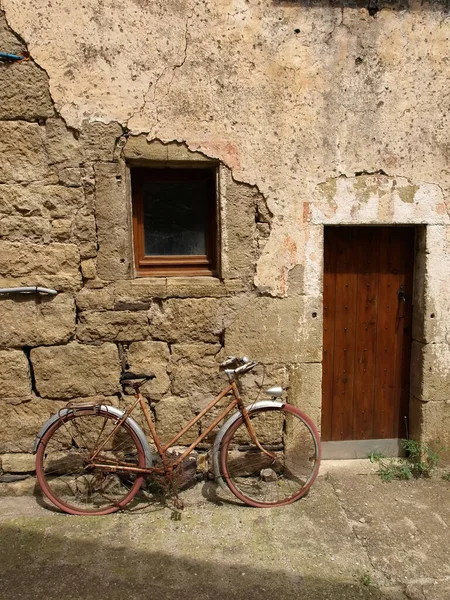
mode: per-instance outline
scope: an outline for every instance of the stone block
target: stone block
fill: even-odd
[[[172,380],[173,378],[172,389],[173,393],[181,397],[208,397],[208,399],[217,395],[225,385],[225,381],[219,377],[217,365],[212,359],[207,365],[203,364],[192,364],[184,361],[172,367]]]
[[[15,215],[18,217],[42,217],[48,219],[66,219],[73,220],[80,209],[86,206],[86,202],[83,190],[74,188],[68,188],[61,185],[45,185],[33,184],[25,186],[23,185],[10,185],[4,184],[0,186],[0,212],[4,214]]]
[[[191,398],[191,406],[196,410],[201,410],[211,399],[219,393],[226,383],[225,379],[219,375],[218,364],[215,359],[216,354],[220,351],[220,344],[196,343],[198,344],[174,344],[171,349],[171,360],[170,369],[172,380],[172,391],[178,396],[187,396]]]
[[[23,351],[17,350],[0,350],[0,362],[1,366],[0,373],[0,398],[14,398],[22,401],[30,398],[31,394],[31,381],[28,361]]]
[[[225,279],[236,278],[246,281],[252,281],[255,270],[256,250],[256,210],[258,194],[256,188],[234,182],[228,173],[222,208],[221,220],[223,225],[223,247],[222,274]]]
[[[91,242],[84,242],[79,244],[80,257],[81,259],[96,258],[97,254],[97,246],[96,242],[95,242],[89,241]]]
[[[27,453],[10,453],[8,454],[3,454],[1,458],[1,463],[3,471],[7,473],[26,473],[35,471],[35,455]]]
[[[82,144],[84,156],[89,160],[94,161],[112,161],[114,156],[114,151],[116,143],[123,133],[121,126],[117,123],[111,123],[107,124],[100,122],[84,122],[82,126],[80,141]]]
[[[96,263],[94,259],[81,260],[81,268],[82,276],[84,280],[92,280],[96,279],[97,275],[96,270]]]
[[[427,226],[425,230],[419,228],[417,237],[419,242],[415,259],[413,333],[414,339],[429,343],[450,343],[450,298],[448,292],[448,283],[450,279],[450,226]]]
[[[83,342],[110,341],[138,341],[147,339],[149,335],[147,316],[146,312],[140,311],[131,312],[129,311],[111,311],[105,312],[87,311],[81,313],[77,328],[77,338]]]
[[[4,16],[4,12],[0,8],[0,47],[4,48],[8,48],[8,52],[15,54],[22,55],[26,50],[24,43],[15,35],[9,27]]]
[[[166,397],[155,406],[156,418],[156,427],[158,435],[164,443],[169,442],[194,416],[188,398]],[[185,434],[180,439],[176,444],[187,445],[191,443],[198,437],[199,430],[198,423]]]
[[[159,397],[169,391],[170,381],[167,371],[167,367],[170,356],[168,345],[164,342],[144,341],[131,343],[127,352],[127,361],[132,372],[139,373],[153,373],[156,377],[141,388],[142,393],[149,398]]]
[[[61,244],[43,245],[0,241],[0,272],[3,278],[13,278],[17,281],[17,285],[37,285],[69,290],[79,289],[81,282],[81,276],[79,270],[80,261],[78,249],[74,244]],[[25,283],[19,284],[19,280]]]
[[[103,289],[105,285],[105,284],[101,279],[97,278],[96,279],[90,280],[85,280],[84,284],[85,284],[86,289],[94,290],[95,289]]]
[[[221,344],[195,343],[182,343],[180,344],[173,344],[171,348],[171,362],[174,363],[183,362],[200,364],[204,364],[211,367],[214,362],[218,370],[218,364],[214,361],[214,357],[221,351]]]
[[[216,164],[217,160],[212,159],[199,152],[192,151],[183,143],[173,142],[165,144],[158,140],[153,140],[149,141],[145,135],[141,134],[136,136],[130,136],[126,142],[123,149],[123,154],[126,159],[138,162],[141,161],[155,161],[190,162]]]
[[[8,483],[0,483],[0,497],[16,497],[38,495],[39,497],[42,493],[35,477],[26,477],[28,478],[19,481]]]
[[[195,163],[202,162],[212,164],[217,164],[218,161],[210,158],[200,152],[192,151],[183,143],[174,142],[167,144],[167,157],[169,161],[191,162],[192,161],[197,162]]]
[[[84,214],[81,212],[77,214],[72,223],[72,234],[70,239],[77,243],[77,244],[88,243],[96,240],[97,235],[95,218],[93,214]]]
[[[213,399],[227,384],[227,378],[219,372],[216,356],[221,350],[220,344],[195,343],[196,344],[174,344],[171,348],[171,362],[169,366],[172,380],[172,389],[175,393],[188,398],[192,413],[197,414],[207,406]],[[224,400],[217,407],[213,408],[200,422],[201,429],[205,430],[214,419],[223,410]],[[214,436],[214,432],[209,438],[210,442]]]
[[[41,217],[15,215],[13,216],[3,216],[0,220],[0,238],[12,242],[22,242],[47,243],[51,241],[52,237],[52,228],[48,219]]]
[[[450,401],[448,400],[441,402],[424,402],[417,398],[411,396],[410,401],[410,409],[411,437],[423,443],[426,443],[433,447],[444,449],[439,455],[443,463],[450,464]]]
[[[2,101],[0,105],[0,120],[20,119],[30,121],[50,117],[54,114],[54,110],[49,91],[48,75],[33,62],[23,62],[0,65],[0,88],[2,92]]]
[[[64,166],[79,166],[83,159],[81,151],[80,143],[76,137],[73,130],[69,129],[61,118],[56,117],[46,120],[46,136],[45,145],[49,158],[50,164],[64,164]]]
[[[44,422],[51,416],[64,406],[65,403],[33,397],[31,401],[15,404],[7,402],[1,402],[1,409],[2,419],[0,419],[0,453],[27,453],[32,451],[34,442],[37,434]]]
[[[47,345],[64,343],[70,340],[75,332],[75,305],[73,297],[65,294],[60,294],[56,296],[22,295],[17,295],[0,296],[0,320],[2,324],[0,331],[0,347],[4,348],[13,347]]]
[[[130,278],[132,261],[131,248],[131,226],[129,205],[127,195],[127,188],[125,180],[125,170],[123,165],[99,163],[95,165],[96,185],[96,207],[97,237],[99,246],[97,267],[100,278],[106,281],[112,281]]]
[[[116,344],[106,343],[99,346],[92,346],[73,342],[63,346],[43,347],[33,349],[30,356],[35,376],[36,388],[42,397],[66,399],[81,396],[92,396],[97,394],[110,395],[119,391],[120,365]]]
[[[60,243],[70,243],[72,235],[72,222],[68,219],[59,219],[52,221],[51,226],[52,227],[51,232],[52,238],[56,241]]]
[[[114,294],[114,307],[118,310],[141,310],[149,308],[154,298],[162,298],[166,297],[167,282],[165,278],[141,278],[133,280],[124,280],[115,282],[113,286]]]
[[[226,291],[226,295],[240,294],[251,291],[251,284],[248,282],[243,282],[242,279],[225,279],[224,283]]]
[[[67,167],[63,166],[63,167],[58,168],[59,183],[67,187],[80,187],[82,184],[82,175],[80,167]]]
[[[245,405],[249,405],[259,399],[266,399],[267,397],[264,391],[268,388],[274,386],[281,386],[284,391],[282,396],[284,400],[288,400],[287,388],[289,387],[290,383],[288,367],[284,365],[261,363],[252,370],[241,378],[241,394]],[[224,377],[222,376],[222,382],[224,382]]]
[[[136,161],[143,160],[150,161],[148,160],[167,161],[168,159],[168,145],[156,140],[149,142],[145,134],[135,136],[130,136],[127,141],[123,149],[123,155],[128,160],[134,160]]]
[[[218,342],[222,331],[222,322],[220,306],[217,300],[207,298],[203,299],[169,299],[161,304],[154,302],[148,313],[150,334],[155,338],[170,342],[183,342],[187,341],[200,342]]]
[[[43,142],[43,131],[39,125],[22,121],[0,121],[0,155],[2,159],[0,163],[0,182],[10,182],[57,181],[57,177],[54,171],[50,169]]]
[[[216,278],[212,277],[171,277],[167,279],[166,293],[167,297],[190,298],[203,298],[207,297],[216,298],[222,297],[226,295],[227,291],[223,282]]]
[[[76,296],[76,304],[78,309],[82,311],[91,310],[95,311],[104,310],[111,310],[113,307],[114,298],[113,297],[113,291],[111,287],[106,287],[99,289],[90,289],[83,287]]]
[[[449,345],[445,343],[435,344],[425,344],[415,341],[412,343],[411,366],[411,383],[410,390],[412,395],[423,401],[447,401],[450,397],[450,349]]]
[[[313,420],[313,421],[320,430],[321,421],[322,401],[322,363],[300,363],[289,367],[289,384],[288,399],[289,403],[298,408]]]
[[[226,325],[225,334],[225,351],[227,355],[245,355],[255,360],[267,363],[287,363],[320,362],[322,355],[322,336],[321,301],[317,298],[301,296],[299,297],[282,299],[265,297],[261,298],[247,297],[231,299],[228,303],[229,309],[225,316]]]

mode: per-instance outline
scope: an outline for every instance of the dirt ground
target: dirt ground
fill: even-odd
[[[118,514],[102,517],[74,517],[55,512],[36,497],[0,498],[0,600],[25,600],[39,598],[50,600],[142,600],[213,600],[363,599],[384,600],[450,600],[450,482],[439,477],[408,482],[383,483],[366,463],[341,461],[339,465],[328,463],[307,497],[285,508],[253,509],[238,504],[211,483],[200,483],[182,494],[185,508],[180,517],[169,507],[158,504],[143,505]]]

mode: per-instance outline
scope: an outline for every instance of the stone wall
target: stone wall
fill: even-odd
[[[449,367],[450,321],[450,247],[448,151],[448,65],[450,18],[443,3],[389,2],[372,15],[362,2],[272,2],[268,0],[221,0],[217,2],[86,2],[82,5],[63,1],[49,9],[45,0],[2,0],[0,14],[0,51],[30,54],[30,60],[0,65],[0,287],[38,285],[57,289],[57,297],[0,295],[0,353],[3,367],[0,376],[0,451],[3,471],[14,474],[29,473],[33,468],[29,453],[39,425],[69,399],[89,397],[116,403],[120,400],[119,373],[123,364],[156,372],[145,393],[158,399],[156,422],[161,434],[170,435],[182,418],[193,414],[223,385],[216,364],[228,354],[246,354],[268,365],[266,382],[285,384],[289,398],[320,423],[321,395],[323,226],[334,224],[407,224],[417,226],[419,240],[416,257],[411,425],[416,438],[450,440]],[[219,172],[220,278],[138,278],[134,276],[128,165],[135,161],[212,162]],[[261,371],[247,380],[251,395],[262,378]]]
[[[227,379],[218,373],[218,364],[227,354],[250,352],[251,357],[266,362],[268,374],[287,384],[287,363],[308,360],[320,361],[320,319],[315,318],[315,340],[304,348],[300,338],[292,345],[287,333],[301,321],[312,318],[309,303],[261,297],[254,289],[255,266],[270,233],[272,215],[256,187],[234,181],[231,170],[215,161],[219,168],[222,253],[221,277],[135,278],[133,273],[127,164],[133,160],[168,160],[172,162],[209,161],[204,155],[190,151],[184,144],[149,143],[144,136],[132,136],[119,124],[87,123],[79,130],[69,128],[52,105],[47,75],[30,58],[28,62],[0,64],[0,74],[7,96],[0,109],[0,288],[40,285],[58,290],[56,296],[33,294],[0,294],[0,356],[3,362],[0,377],[0,451],[3,474],[2,493],[20,493],[34,487],[34,479],[22,479],[34,471],[34,458],[29,454],[40,425],[70,399],[88,399],[125,405],[119,382],[121,367],[154,373],[157,377],[143,389],[144,394],[159,401],[154,414],[159,433],[167,440],[222,389]],[[25,45],[9,30],[2,12],[0,46],[19,53],[27,52]],[[206,418],[180,441],[188,443],[210,422]],[[280,309],[290,316],[281,328],[275,325],[275,315]],[[262,370],[247,381],[251,395],[255,393],[254,384],[262,381]],[[261,336],[260,319],[268,320],[268,327]]]

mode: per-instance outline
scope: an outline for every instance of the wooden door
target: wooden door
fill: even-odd
[[[409,371],[411,338],[413,258],[414,254],[414,229],[407,227],[326,227],[325,232],[324,278],[324,322],[322,436],[323,441],[405,438],[409,398]]]

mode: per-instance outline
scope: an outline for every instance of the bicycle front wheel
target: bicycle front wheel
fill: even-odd
[[[132,470],[134,467],[145,468],[145,456],[143,447],[134,432],[126,422],[118,426],[120,419],[107,411],[87,409],[83,410],[78,409],[62,417],[44,434],[37,450],[36,463],[36,472],[39,483],[46,496],[60,509],[73,515],[104,515],[117,511],[128,503],[138,491],[143,481],[143,475]],[[101,449],[93,460],[92,458],[97,449]]]
[[[228,486],[235,496],[250,506],[259,507],[271,507],[289,504],[305,495],[315,480],[320,464],[320,442],[317,430],[312,421],[298,409],[288,404],[282,406],[266,407],[248,412],[259,446],[253,441],[243,417],[238,419],[224,436],[221,449],[221,461],[222,473]]]

